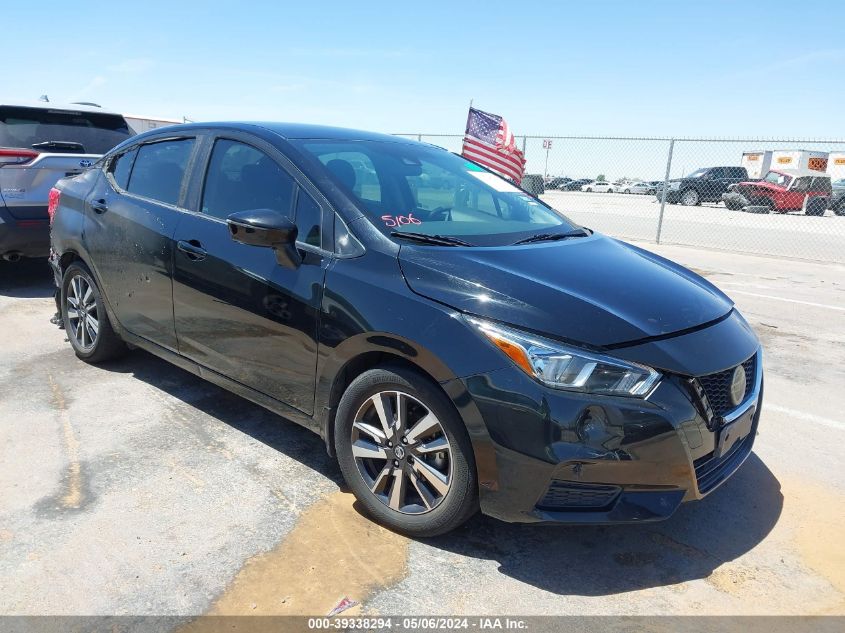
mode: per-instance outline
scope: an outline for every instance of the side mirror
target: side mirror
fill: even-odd
[[[301,265],[302,259],[295,247],[298,230],[292,220],[278,212],[267,209],[257,209],[234,213],[228,216],[227,223],[232,239],[237,242],[248,245],[274,249],[278,263],[283,266],[293,269]]]

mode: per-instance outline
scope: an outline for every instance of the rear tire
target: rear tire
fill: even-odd
[[[465,522],[478,508],[478,494],[473,451],[465,426],[450,400],[429,378],[409,368],[387,366],[367,371],[356,378],[345,391],[339,404],[334,426],[334,442],[340,468],[346,482],[369,516],[392,530],[414,537],[431,537],[451,531]]]
[[[61,310],[65,331],[77,357],[89,363],[95,364],[118,358],[128,351],[127,346],[113,329],[104,305],[101,293],[87,266],[80,262],[74,262],[68,267],[63,276],[61,292]]]
[[[829,199],[824,197],[818,196],[820,197],[813,197],[808,200],[806,204],[806,215],[811,216],[820,217],[825,215],[829,203]]]
[[[680,196],[680,201],[682,205],[689,206],[697,206],[701,204],[701,198],[698,192],[694,189],[687,189],[682,192]]]

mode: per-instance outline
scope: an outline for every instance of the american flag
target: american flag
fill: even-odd
[[[470,108],[463,142],[462,155],[504,176],[517,183],[521,182],[524,173],[525,161],[523,153],[516,147],[514,137],[504,119],[500,116]]]

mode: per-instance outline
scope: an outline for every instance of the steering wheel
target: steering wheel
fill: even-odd
[[[429,221],[451,221],[451,207],[441,206],[435,208],[428,212],[428,217]]]

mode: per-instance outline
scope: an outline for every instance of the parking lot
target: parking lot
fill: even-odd
[[[346,613],[415,614],[828,614],[845,614],[845,468],[843,460],[845,392],[845,266],[643,244],[698,271],[731,295],[760,336],[765,348],[765,404],[755,451],[738,474],[704,501],[682,507],[672,519],[661,524],[609,527],[546,527],[509,525],[478,516],[453,534],[418,542],[393,534],[362,517],[319,437],[142,351],[114,363],[96,367],[77,361],[61,330],[48,322],[54,310],[50,277],[45,262],[0,265],[0,614],[324,614],[345,597],[361,603]],[[845,218],[752,216],[708,207],[668,207],[664,238],[753,252],[760,230],[771,231],[766,243],[786,255],[796,240],[811,240],[829,261],[842,261],[841,238],[830,237],[824,227]],[[641,218],[657,218],[658,207],[644,197],[552,193],[545,198],[580,222],[619,234],[650,227]],[[732,231],[712,228],[713,223],[730,224]]]
[[[754,214],[727,210],[723,205],[706,203],[699,206],[666,205],[660,243],[679,244],[746,253],[797,258],[826,262],[845,263],[845,217],[837,216],[830,209],[821,217],[791,214]],[[655,196],[611,193],[564,192],[552,190],[541,196],[547,203],[564,212],[578,223],[624,239],[655,241],[661,205]]]

